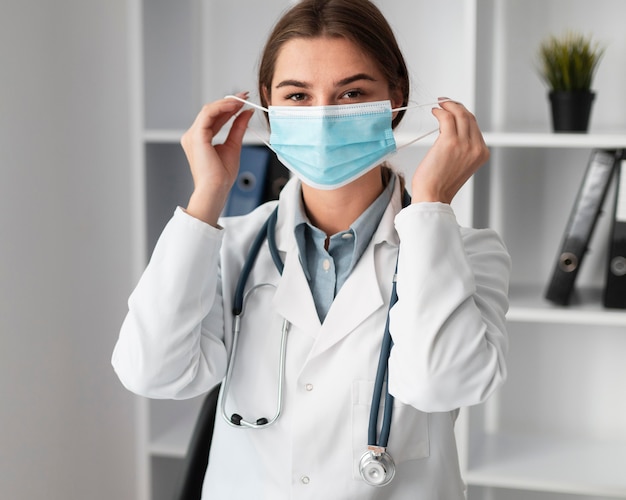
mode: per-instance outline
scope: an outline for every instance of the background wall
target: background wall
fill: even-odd
[[[134,402],[119,384],[108,362],[126,307],[125,302],[132,285],[130,198],[130,179],[128,14],[125,0],[0,0],[0,497],[10,499],[119,500],[136,498]]]

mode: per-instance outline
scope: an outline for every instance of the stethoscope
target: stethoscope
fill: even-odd
[[[220,405],[222,417],[231,427],[257,429],[269,426],[276,422],[282,413],[287,340],[290,324],[285,318],[282,323],[278,375],[277,404],[274,416],[270,418],[260,417],[253,422],[246,420],[236,412],[229,416],[226,412],[226,402],[236,358],[238,340],[241,328],[241,321],[248,297],[262,287],[275,285],[266,282],[256,285],[244,293],[245,287],[263,242],[267,240],[270,254],[278,271],[282,276],[284,264],[279,254],[275,237],[275,230],[278,211],[276,207],[259,231],[252,244],[238,280],[234,295],[233,308],[233,339],[230,359],[220,396]],[[389,310],[397,302],[396,277],[394,273],[391,296],[379,358],[375,380],[368,429],[368,449],[360,459],[359,470],[362,478],[368,485],[380,487],[388,484],[395,476],[395,464],[391,456],[386,450],[390,433],[394,398],[385,387],[385,381],[388,368],[388,360],[393,343],[389,329]],[[383,392],[385,391],[384,408],[381,432],[377,435],[379,408]],[[403,207],[410,203],[409,196],[405,191],[403,199]]]

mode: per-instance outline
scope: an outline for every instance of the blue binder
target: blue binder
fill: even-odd
[[[234,216],[247,214],[255,208],[262,202],[271,158],[271,152],[266,146],[242,146],[239,174],[231,191],[224,210],[223,216]]]

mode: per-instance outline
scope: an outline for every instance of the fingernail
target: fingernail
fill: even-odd
[[[247,99],[249,95],[249,91],[242,91],[238,93],[237,92],[236,96],[242,98]]]

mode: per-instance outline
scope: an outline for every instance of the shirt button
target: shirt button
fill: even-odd
[[[325,259],[322,264],[324,271],[328,271],[330,269],[331,265],[331,264],[329,259]]]
[[[353,235],[354,234],[347,232],[349,233],[343,233],[341,237],[346,240],[351,239],[352,239]]]
[[[309,383],[305,385],[305,389],[310,392],[311,391],[313,390],[313,384]]]
[[[302,484],[306,485],[310,483],[310,478],[307,476],[302,476],[301,479]]]

